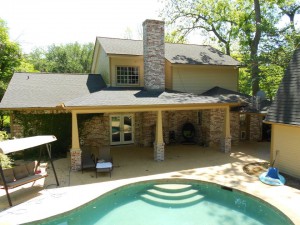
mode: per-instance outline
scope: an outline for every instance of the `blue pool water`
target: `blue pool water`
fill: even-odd
[[[263,201],[259,199],[239,191],[234,190],[214,184],[203,182],[188,180],[175,180],[158,180],[138,183],[125,186],[110,192],[77,209],[71,211],[33,224],[43,224],[76,225],[82,224],[87,225],[91,224],[104,225],[211,225],[282,225],[289,225],[293,224],[285,215],[275,208]]]

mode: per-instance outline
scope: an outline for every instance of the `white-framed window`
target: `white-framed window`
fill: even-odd
[[[128,66],[117,66],[116,69],[116,81],[117,85],[138,85],[139,83],[139,69],[138,67]]]

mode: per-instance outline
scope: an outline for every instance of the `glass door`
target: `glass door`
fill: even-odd
[[[133,143],[133,127],[134,123],[133,119],[133,115],[111,115],[110,117],[110,121],[111,145],[113,145],[128,144]]]

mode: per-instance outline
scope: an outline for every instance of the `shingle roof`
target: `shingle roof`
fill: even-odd
[[[216,49],[210,46],[205,45],[185,44],[179,44],[165,43],[165,58],[169,61],[174,64],[181,64],[204,65],[229,65],[236,66],[241,64],[238,61]],[[107,54],[130,55],[143,56],[143,41],[139,40],[120,39],[116,38],[112,38],[96,37]]]
[[[217,97],[202,96],[189,93],[183,93],[166,91],[161,93],[155,92],[148,92],[142,89],[136,88],[112,88],[110,87],[89,95],[83,96],[64,103],[66,107],[73,107],[78,106],[82,107],[95,106],[129,106],[164,105],[171,105],[198,104],[205,104],[228,103],[237,103],[237,101],[227,100],[223,100]]]
[[[262,100],[259,105],[257,107],[256,103],[252,97],[252,96],[238,92],[223,88],[216,86],[212,88],[205,92],[200,95],[206,96],[210,96],[217,97],[222,100],[233,101],[237,101],[242,103],[241,105],[235,108],[232,108],[232,111],[238,111],[246,113],[246,112],[251,113],[261,113],[266,114],[266,113],[272,103],[268,100]]]
[[[293,125],[300,125],[300,48],[295,51],[293,56],[282,80],[274,100],[269,110],[265,121],[270,122],[286,124]]]
[[[7,108],[20,108],[43,107],[54,107],[66,101],[101,90],[104,87],[106,87],[101,75],[65,74],[52,74],[30,73],[15,73],[12,78],[0,104],[0,108],[4,109]]]
[[[211,96],[226,95],[235,95],[242,96],[247,98],[251,98],[251,96],[249,95],[238,92],[223,88],[216,86],[212,88],[207,91],[202,93],[201,95]]]

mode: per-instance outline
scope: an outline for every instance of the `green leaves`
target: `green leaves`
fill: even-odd
[[[32,53],[30,53],[28,57],[28,61],[32,63],[35,69],[41,72],[62,73],[89,73],[91,68],[93,49],[93,45],[92,43],[80,45],[79,43],[70,43],[63,45],[52,45],[48,46],[47,50],[40,48],[35,49]]]
[[[240,91],[250,94],[251,92],[255,95],[257,91],[261,89],[265,91],[270,99],[273,98],[293,51],[300,46],[300,34],[295,22],[295,18],[300,12],[300,0],[191,0],[165,0],[166,4],[161,14],[165,16],[166,24],[172,25],[181,36],[186,38],[189,33],[193,31],[198,30],[202,36],[199,40],[209,39],[213,43],[214,43],[228,55],[237,54],[240,56],[240,60],[246,67],[240,70]]]
[[[20,65],[21,57],[21,50],[18,44],[14,42],[13,42],[9,39],[8,30],[8,29],[5,22],[4,21],[0,19],[0,100],[2,99],[3,95],[16,67]]]

